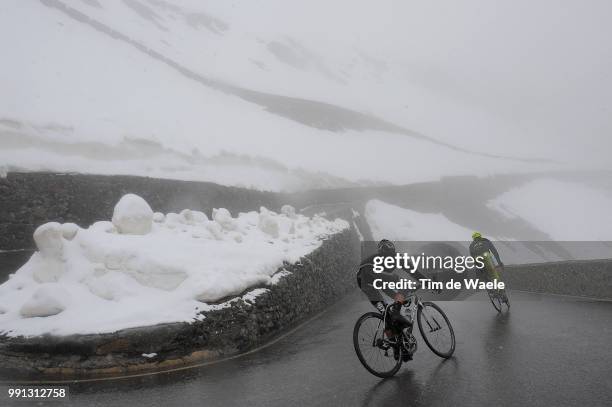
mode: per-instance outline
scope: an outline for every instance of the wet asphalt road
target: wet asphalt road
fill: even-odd
[[[454,357],[445,361],[434,355],[417,335],[419,347],[413,361],[405,364],[395,377],[383,380],[369,374],[359,363],[352,346],[352,325],[362,313],[369,311],[371,306],[357,292],[347,296],[330,309],[270,346],[239,358],[185,371],[113,381],[70,384],[71,399],[64,405],[85,406],[302,406],[468,406],[609,406],[612,402],[612,353],[610,349],[612,329],[612,302],[518,292],[511,292],[512,307],[509,313],[498,315],[480,293],[482,301],[440,302],[456,330],[457,347]],[[29,404],[21,401],[13,404],[22,406]],[[61,405],[55,401],[47,405]]]

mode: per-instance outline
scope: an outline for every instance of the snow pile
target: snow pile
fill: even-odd
[[[279,234],[279,226],[276,217],[263,207],[262,207],[259,214],[258,219],[258,227],[261,231],[274,238],[278,238]]]
[[[24,303],[20,310],[21,316],[25,318],[38,317],[45,317],[58,314],[65,310],[65,303],[69,296],[63,288],[57,284],[42,284],[36,290],[30,299]]]
[[[283,205],[281,208],[281,213],[285,214],[288,217],[292,219],[294,219],[296,216],[295,209],[293,206],[289,205]]]
[[[442,214],[434,213],[423,213],[389,204],[379,200],[370,200],[365,207],[365,217],[372,231],[372,235],[375,240],[385,239],[400,241],[466,241],[471,239],[472,231],[454,223]]]
[[[151,231],[153,216],[153,211],[144,199],[134,194],[127,194],[122,197],[116,205],[113,213],[112,222],[119,232],[125,234],[145,235]]]
[[[612,195],[605,191],[575,183],[558,181],[553,179],[544,178],[533,181],[504,193],[487,203],[488,208],[496,210],[506,217],[511,218],[522,218],[550,236],[552,240],[567,241],[582,241],[586,240],[603,241],[612,241],[612,211]]]
[[[61,225],[61,229],[63,238],[67,240],[72,240],[76,235],[79,229],[78,225],[77,225],[73,223],[66,223]]]
[[[223,230],[232,231],[237,229],[237,226],[228,210],[224,208],[217,209],[213,209],[212,215],[213,219]]]
[[[206,303],[237,295],[254,286],[270,285],[278,281],[278,277],[272,277],[284,261],[292,263],[320,246],[322,240],[347,228],[349,224],[343,220],[329,221],[320,217],[308,218],[286,208],[291,217],[262,208],[259,212],[240,213],[235,218],[224,208],[214,209],[212,221],[202,212],[191,210],[168,214],[154,213],[142,198],[130,194],[123,197],[116,206],[112,222],[100,221],[83,230],[72,224],[46,223],[33,233],[39,251],[0,288],[0,331],[11,336],[24,335],[28,336],[48,333],[60,335],[111,332],[125,328],[171,322],[192,321],[202,311],[220,306]],[[247,293],[249,301],[263,291]]]
[[[42,256],[53,258],[61,256],[63,249],[63,240],[62,225],[56,222],[49,222],[38,227],[35,231],[33,235],[34,240]]]

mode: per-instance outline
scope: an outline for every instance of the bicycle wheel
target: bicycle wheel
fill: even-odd
[[[500,294],[495,290],[487,290],[487,293],[492,304],[499,314],[502,312],[502,299]]]
[[[445,313],[435,304],[431,302],[424,302],[417,312],[417,320],[419,329],[424,340],[428,347],[437,355],[443,358],[447,358],[451,357],[455,349],[455,337],[453,329]]]
[[[363,366],[371,373],[379,377],[384,378],[393,376],[399,369],[402,363],[402,351],[400,346],[395,351],[385,336],[384,331],[384,323],[382,315],[378,313],[373,312],[365,314],[359,318],[355,325],[353,335],[353,341],[355,350],[358,357]]]

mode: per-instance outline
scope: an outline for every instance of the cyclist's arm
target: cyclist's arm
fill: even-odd
[[[396,282],[400,281],[400,277],[394,274],[381,273],[378,278],[380,278],[385,282]],[[395,298],[397,294],[401,293],[401,290],[396,290],[387,288],[379,290],[381,291],[385,294],[391,298]]]
[[[374,288],[374,280],[379,278],[385,281],[393,281],[386,278],[390,276],[385,273],[377,274],[372,271],[372,265],[366,264],[361,266],[362,281],[362,285],[361,289],[368,297],[372,301],[384,301],[382,294],[383,293],[387,295],[393,299],[397,291],[389,289],[378,289]]]
[[[395,301],[403,301],[408,294],[410,290],[399,290],[387,288],[387,284],[382,286],[386,288],[377,289],[373,288],[373,283],[374,279],[380,279],[384,282],[398,282],[402,279],[398,275],[394,274],[386,273],[375,274],[377,275],[372,274],[371,284],[373,289],[378,291],[381,298],[383,293]]]

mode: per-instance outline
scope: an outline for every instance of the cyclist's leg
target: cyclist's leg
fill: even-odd
[[[500,275],[497,269],[498,268],[494,266],[490,272],[490,273],[492,280],[492,281],[496,282],[500,280]]]
[[[391,338],[394,337],[395,333],[393,329],[392,319],[390,316],[385,322],[385,336],[386,334],[387,338]],[[370,301],[374,308],[376,308],[380,313],[384,313],[385,309],[385,305],[383,301]]]
[[[495,268],[497,279],[496,277],[496,281],[501,282],[503,282],[502,274],[504,270],[503,266],[499,266]],[[508,302],[508,298],[506,293],[506,289],[504,288],[505,289],[500,289],[498,290],[500,294],[503,301],[507,303]]]
[[[497,283],[504,281],[502,280],[500,270],[504,270],[499,266],[495,266],[492,268],[491,275],[491,281],[493,281]],[[501,299],[501,301],[505,302],[509,301],[506,294],[505,289],[495,289],[491,291],[495,294],[494,295]]]
[[[410,350],[402,345],[404,342],[403,335],[412,336],[411,330],[412,322],[408,320],[405,316],[401,314],[401,306],[392,307],[389,312],[389,319],[391,320],[391,324],[393,332],[398,341],[398,346],[397,351],[399,351],[399,347],[402,346],[402,358],[404,362],[408,361],[412,359],[412,355],[410,352]],[[396,353],[395,358],[399,357]]]
[[[397,333],[393,326],[392,320],[390,316],[385,322],[384,334],[387,340],[389,345],[386,345],[393,349],[393,357],[397,360],[399,357],[399,342],[397,339]],[[385,305],[383,301],[370,301],[373,307],[382,314],[385,310]]]
[[[389,314],[390,314],[391,321],[393,325],[400,328],[400,330],[411,325],[411,323],[405,316],[401,314],[401,307],[397,306],[396,307],[392,307]]]
[[[495,281],[492,273],[489,267],[484,267],[476,269],[476,271],[478,278],[482,278],[489,282],[491,281]],[[487,294],[491,296],[492,295],[496,297],[497,295],[497,290],[491,289],[486,289]]]

